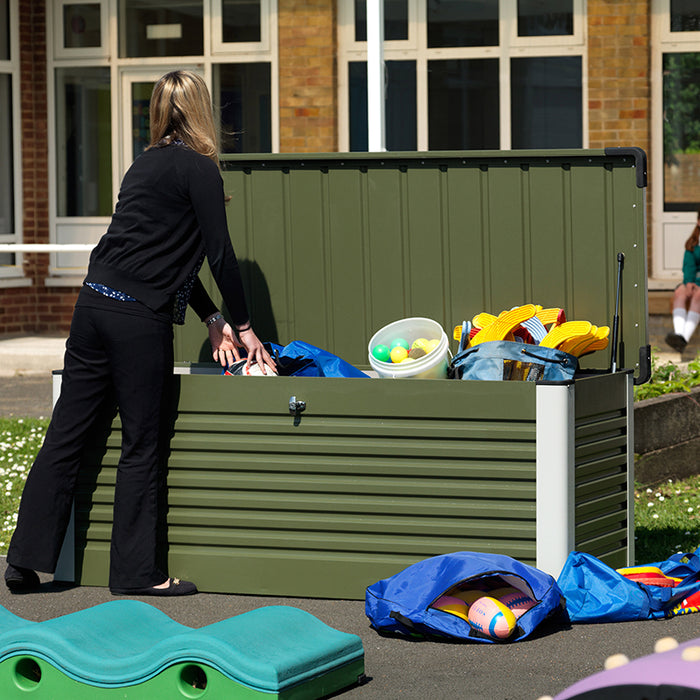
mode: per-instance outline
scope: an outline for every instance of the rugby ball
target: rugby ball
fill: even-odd
[[[519,591],[514,591],[498,597],[498,600],[511,611],[512,611],[516,619],[517,619],[529,609],[536,605],[536,601],[524,593]]]
[[[462,591],[457,591],[453,593],[453,596],[461,600],[469,606],[473,604],[477,600],[485,595],[484,591],[478,590],[464,590]]]
[[[474,629],[494,639],[506,639],[512,634],[516,626],[516,619],[514,613],[500,601],[489,596],[483,596],[475,601],[469,608],[468,621]]]
[[[246,368],[247,359],[242,359],[242,360],[235,362],[226,369],[225,374],[231,376],[278,376],[269,367],[265,367],[265,373],[263,373],[263,369],[258,363],[254,362],[248,367]]]
[[[468,622],[468,607],[465,601],[459,598],[453,596],[443,595],[434,602],[431,607],[457,616]]]

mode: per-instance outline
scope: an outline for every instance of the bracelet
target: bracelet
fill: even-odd
[[[238,333],[247,331],[251,329],[251,324],[249,323],[248,322],[247,326],[240,328],[236,328],[236,332]]]
[[[214,323],[219,320],[223,318],[221,313],[217,313],[205,322],[207,327],[211,326]]]

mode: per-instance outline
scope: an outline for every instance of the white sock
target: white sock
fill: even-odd
[[[687,317],[682,334],[686,341],[689,341],[697,327],[700,320],[700,313],[691,310],[688,312]]]
[[[684,333],[687,315],[687,312],[685,308],[678,307],[673,309],[673,321],[674,333],[679,335],[683,335]]]

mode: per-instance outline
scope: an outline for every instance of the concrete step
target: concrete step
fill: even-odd
[[[63,368],[66,337],[29,336],[0,339],[0,376],[34,375],[49,374],[54,370]]]

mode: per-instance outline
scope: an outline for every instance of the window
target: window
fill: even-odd
[[[384,0],[385,119],[386,145],[387,150],[501,149],[520,148],[578,148],[585,144],[584,84],[585,48],[584,34],[585,16],[581,0]],[[367,149],[366,66],[366,2],[356,0],[352,12],[349,3],[339,3],[339,76],[340,150],[363,150]]]
[[[0,0],[0,152],[3,156],[0,160],[0,243],[21,243],[21,199],[19,163],[19,71],[17,46],[11,37],[17,36],[16,23],[17,3],[10,0]],[[21,256],[10,253],[0,253],[0,284],[10,284],[9,279],[22,277]]]
[[[57,243],[95,243],[108,227],[123,173],[150,142],[148,107],[154,82],[167,71],[189,68],[203,76],[210,88],[215,110],[221,117],[223,153],[270,152],[278,148],[276,71],[276,0],[94,0],[57,0],[47,4],[47,26],[54,28],[49,37],[49,105],[53,120],[50,147],[50,241]],[[88,258],[87,253],[51,253],[49,285],[75,285],[81,281]],[[13,138],[5,124],[7,111],[0,109],[0,147]],[[4,101],[13,77],[4,78],[0,72],[0,100]],[[0,185],[12,163],[5,159],[0,162]]]
[[[57,136],[56,181],[58,185],[57,216],[64,217],[110,216],[112,212],[111,121],[110,81],[109,68],[93,68],[73,67],[56,69],[56,130]]]
[[[683,245],[695,226],[700,203],[697,185],[700,174],[700,92],[700,3],[696,0],[652,0],[651,7],[652,26],[651,81],[652,132],[650,163],[652,246],[652,273],[649,288],[672,289],[682,278]]]
[[[203,12],[202,0],[184,0],[175,4],[170,0],[120,0],[119,5],[119,57],[155,57],[200,55],[204,53]]]
[[[578,148],[582,147],[582,113],[581,56],[572,57],[546,56],[546,57],[511,58],[511,111],[512,147],[518,149],[535,149]]]
[[[54,45],[54,53],[57,57],[78,58],[95,58],[107,56],[108,48],[108,0],[87,1],[83,0],[58,0],[55,4],[55,16],[53,41]]]
[[[386,66],[387,82],[386,105],[387,142],[388,150],[399,151],[409,151],[416,150],[416,117],[415,113],[416,83],[415,61],[387,61]],[[350,86],[350,151],[366,151],[368,147],[367,110],[367,62],[354,62],[349,64]]]
[[[215,85],[221,119],[221,149],[222,153],[270,152],[272,148],[271,96],[271,68],[269,63],[242,63],[218,64],[214,66]]]
[[[430,150],[453,150],[498,149],[500,141],[499,121],[489,116],[499,114],[498,60],[491,58],[436,60],[428,62],[428,121]]]
[[[671,0],[670,5],[670,32],[687,32],[700,31],[700,9],[696,0]]]

